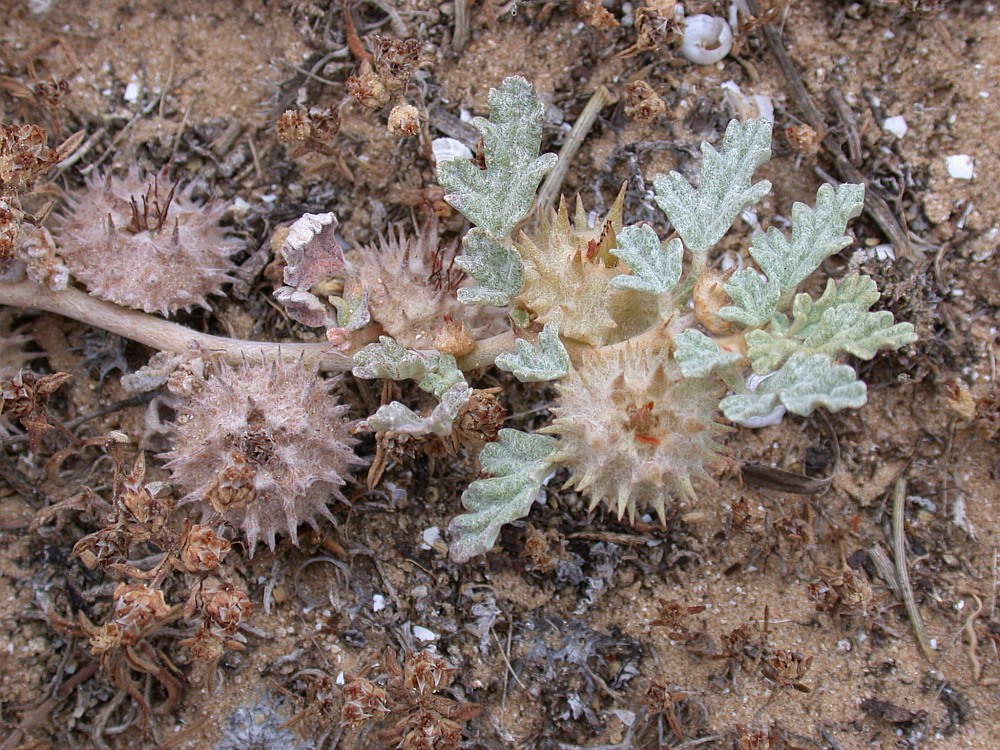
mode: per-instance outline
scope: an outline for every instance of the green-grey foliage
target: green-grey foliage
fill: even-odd
[[[790,291],[819,267],[823,260],[850,244],[851,240],[845,233],[848,221],[859,215],[863,208],[865,186],[845,183],[835,188],[825,184],[819,188],[815,208],[810,208],[805,204],[797,202],[792,206],[792,236],[790,241],[780,230],[773,227],[764,233],[758,233],[753,237],[750,253],[770,282],[778,284],[783,292]]]
[[[865,404],[867,392],[864,383],[858,380],[851,366],[835,364],[832,358],[824,354],[812,354],[799,352],[791,356],[782,368],[763,380],[753,392],[732,395],[723,399],[720,406],[726,418],[733,422],[746,425],[755,418],[767,416],[780,404],[790,412],[803,416],[809,415],[820,406],[834,412],[846,408],[858,408]]]
[[[539,156],[544,108],[527,81],[520,77],[509,77],[489,93],[489,119],[475,118],[472,123],[482,134],[485,163],[485,170],[466,160],[460,159],[442,162],[437,168],[439,184],[447,191],[446,200],[471,221],[497,238],[507,237],[516,225],[529,211],[536,191],[543,177],[554,165],[557,157],[553,154]]]
[[[462,407],[468,402],[474,390],[463,381],[454,385],[441,395],[441,399],[429,415],[421,416],[400,402],[394,402],[381,406],[376,413],[362,422],[360,428],[380,432],[392,432],[419,435],[429,434],[448,435],[452,432],[454,421]]]
[[[368,379],[380,378],[396,380],[415,379],[421,389],[435,395],[440,399],[454,386],[459,383],[465,383],[464,375],[458,367],[454,357],[450,355],[442,355],[435,352],[420,352],[408,350],[400,345],[391,337],[381,336],[378,343],[369,344],[354,355],[355,366],[352,373],[357,377]]]
[[[743,358],[739,353],[724,350],[715,340],[695,329],[688,329],[675,336],[675,342],[677,346],[674,356],[685,377],[705,377],[715,370],[727,368]]]
[[[492,548],[503,525],[527,516],[546,477],[561,463],[570,467],[577,488],[596,502],[616,497],[620,513],[642,493],[641,482],[661,487],[669,473],[682,495],[692,491],[683,468],[693,433],[711,429],[720,378],[730,393],[717,404],[728,421],[754,429],[777,423],[788,413],[805,416],[820,407],[832,411],[863,406],[868,392],[845,357],[872,358],[880,349],[896,349],[916,339],[910,323],[896,323],[889,311],[872,311],[880,296],[872,278],[854,275],[829,283],[817,299],[795,290],[826,258],[850,244],[846,225],[863,210],[863,185],[821,186],[812,207],[794,203],[788,236],[774,227],[751,237],[749,255],[755,265],[722,277],[724,294],[718,293],[717,272],[705,277],[710,252],[744,209],[762,199],[772,187],[766,179],[753,183],[755,169],[770,158],[771,124],[762,120],[730,123],[718,150],[705,143],[697,189],[678,173],[654,176],[655,199],[679,235],[664,243],[650,225],[624,226],[619,202],[601,225],[591,226],[581,205],[572,225],[565,216],[515,244],[510,234],[530,209],[535,191],[556,157],[539,155],[543,107],[524,78],[510,78],[490,93],[490,118],[474,121],[483,136],[485,170],[465,159],[440,163],[437,170],[448,201],[476,225],[464,237],[458,265],[478,284],[456,289],[459,302],[504,307],[516,300],[509,322],[527,332],[512,351],[495,356],[495,364],[526,383],[571,377],[559,384],[558,438],[503,429],[479,454],[484,477],[473,482],[461,497],[466,511],[450,522],[452,560],[463,562]],[[382,432],[447,435],[473,393],[452,356],[406,350],[386,336],[355,354],[356,376],[415,380],[440,401],[430,414],[418,414],[399,402],[383,406],[362,425]],[[652,374],[643,400],[644,379],[633,378],[634,354],[675,360]],[[700,416],[682,420],[651,416],[660,405],[683,401],[686,393],[694,394],[683,408]],[[339,320],[352,321],[366,306],[362,295],[335,301]],[[705,443],[690,475],[703,475],[716,448]],[[464,362],[482,363],[493,349],[476,347]],[[636,449],[617,465],[605,454]],[[572,361],[559,331],[574,342]],[[591,357],[585,346],[606,350]],[[528,339],[543,324],[534,344]]]
[[[796,294],[792,307],[792,320],[790,326],[785,318],[779,318],[766,330],[755,330],[747,333],[748,354],[755,372],[763,374],[774,371],[795,352],[820,353],[833,357],[846,353],[862,359],[872,359],[880,349],[896,349],[917,339],[911,323],[895,323],[892,314],[887,311],[868,312],[880,296],[874,280],[867,276],[851,275],[839,282],[829,280],[823,295],[816,301],[806,294]]]
[[[505,306],[512,295],[518,294],[524,283],[524,268],[520,257],[508,239],[500,241],[484,229],[472,228],[463,239],[463,253],[455,262],[480,284],[475,287],[463,287],[458,289],[457,294],[459,301],[466,304]]]
[[[563,377],[569,372],[570,364],[569,356],[559,337],[558,326],[554,321],[545,324],[538,338],[538,346],[519,338],[516,343],[517,351],[503,353],[496,358],[495,363],[500,369],[511,372],[522,382],[533,382],[550,381]]]
[[[337,311],[337,327],[350,331],[359,330],[371,322],[369,307],[369,287],[364,283],[359,289],[345,290],[343,297],[329,297],[330,301]]]
[[[771,185],[766,179],[751,185],[751,180],[756,167],[770,159],[771,123],[765,120],[749,120],[743,123],[733,120],[727,128],[720,152],[707,143],[702,144],[703,162],[699,188],[695,189],[680,173],[672,172],[668,175],[657,175],[654,179],[657,204],[666,214],[689,250],[696,255],[703,255],[722,238],[742,210],[762,199],[770,191]]]
[[[450,557],[460,563],[491,549],[503,525],[519,519],[527,515],[546,476],[550,473],[552,466],[547,459],[552,453],[557,443],[556,439],[543,435],[529,434],[510,429],[501,429],[497,442],[487,444],[479,455],[483,473],[493,475],[489,478],[476,480],[462,495],[462,502],[468,512],[458,516],[449,524],[449,532],[453,540],[450,547]]]
[[[645,292],[658,295],[671,291],[680,279],[682,267],[683,245],[679,239],[672,240],[665,249],[661,247],[660,241],[653,228],[647,225],[639,227],[626,227],[618,235],[618,247],[611,251],[615,256],[627,263],[632,271],[632,275],[620,275],[613,278],[611,283],[615,288]]]
[[[726,292],[735,304],[720,309],[718,314],[721,318],[751,327],[763,326],[774,316],[781,294],[780,285],[762,277],[755,269],[743,269],[735,272],[724,286]]]

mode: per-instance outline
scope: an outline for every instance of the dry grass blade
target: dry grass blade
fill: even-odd
[[[542,212],[552,206],[560,192],[566,174],[578,151],[602,109],[616,101],[615,96],[602,84],[591,96],[561,147],[556,164],[545,180],[535,199],[535,214]]]
[[[904,509],[906,494],[906,480],[900,477],[893,486],[893,547],[897,579],[904,604],[922,652],[927,660],[933,664],[935,660],[935,655],[912,590],[909,575],[906,554]]]
[[[833,456],[833,464],[828,477],[821,479],[813,479],[797,473],[759,465],[745,465],[741,467],[741,473],[744,483],[750,486],[792,494],[809,495],[822,493],[829,487],[836,475],[841,459],[841,452],[838,438],[828,417],[821,412],[817,412],[831,445]]]

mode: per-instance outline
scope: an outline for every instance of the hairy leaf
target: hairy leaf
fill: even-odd
[[[517,353],[506,352],[496,357],[495,364],[501,369],[513,373],[516,378],[522,382],[533,382],[550,381],[563,377],[569,372],[570,360],[567,352],[559,337],[558,326],[554,321],[545,324],[538,338],[538,347],[522,339],[516,341]]]
[[[632,271],[632,275],[618,275],[611,280],[611,285],[617,288],[640,291],[658,295],[670,291],[680,279],[682,267],[683,245],[679,239],[672,240],[665,249],[661,247],[660,241],[652,227],[645,225],[640,227],[625,227],[618,235],[618,247],[611,250],[612,254],[627,263]]]
[[[553,153],[539,156],[544,108],[527,81],[520,77],[509,77],[489,93],[490,120],[475,118],[472,123],[482,134],[485,162],[485,171],[468,160],[459,159],[440,162],[437,167],[439,184],[447,191],[446,200],[476,225],[498,238],[507,237],[516,225],[528,212],[541,179],[555,164],[557,157]]]
[[[351,279],[345,289],[343,297],[330,297],[330,301],[337,310],[337,323],[339,327],[347,331],[355,331],[367,325],[371,322],[369,307],[369,288],[367,282],[358,282]]]
[[[463,506],[470,512],[457,516],[449,525],[449,532],[453,539],[450,548],[451,558],[459,564],[491,549],[503,525],[517,520],[527,515],[545,478],[553,467],[547,459],[556,448],[556,439],[543,435],[529,434],[510,429],[501,429],[497,442],[487,444],[480,455],[482,471],[493,476],[473,482],[462,496]]]
[[[396,380],[412,379],[418,381],[419,388],[433,394],[440,399],[457,384],[465,382],[464,377],[453,356],[407,350],[390,337],[381,335],[378,343],[369,344],[354,355],[355,367],[352,372],[356,377],[368,379],[381,378]]]
[[[850,244],[851,240],[845,233],[848,221],[862,213],[864,197],[864,186],[844,183],[835,188],[825,184],[819,188],[815,210],[797,201],[792,208],[792,236],[790,241],[781,231],[773,227],[765,233],[757,233],[753,238],[750,253],[772,283],[777,283],[783,291],[790,291],[819,267],[823,260]]]
[[[675,342],[677,346],[674,357],[680,367],[684,377],[704,377],[710,374],[713,370],[727,367],[739,361],[742,357],[739,353],[724,350],[717,342],[696,329],[688,329],[675,336]]]
[[[823,295],[815,301],[805,294],[797,295],[792,303],[793,319],[790,325],[772,325],[768,331],[753,331],[747,334],[748,354],[755,372],[767,373],[775,370],[794,353],[822,353],[834,358],[845,353],[864,359],[871,359],[881,349],[896,349],[917,339],[910,323],[895,324],[892,314],[887,311],[869,312],[868,308],[878,300],[879,296],[874,280],[866,276],[851,275],[839,282],[829,281]]]
[[[463,382],[456,384],[442,395],[441,400],[428,416],[421,416],[399,402],[392,402],[379,408],[376,413],[359,424],[359,428],[381,432],[393,432],[414,435],[434,434],[443,436],[451,434],[454,421],[462,407],[469,401],[474,390]]]
[[[459,301],[466,304],[505,306],[510,298],[522,289],[525,277],[522,260],[508,240],[498,240],[483,229],[473,228],[462,238],[463,254],[455,261],[467,273],[479,282],[479,286],[458,288],[457,295]]]
[[[773,318],[782,291],[778,285],[762,278],[758,272],[752,269],[742,269],[734,273],[723,288],[735,304],[720,309],[718,315],[723,319],[740,323],[752,327],[762,326]]]
[[[753,392],[728,396],[719,404],[727,419],[738,424],[752,427],[754,420],[771,414],[780,403],[793,413],[806,417],[821,405],[833,413],[845,408],[858,408],[866,403],[867,393],[865,384],[858,380],[853,368],[847,365],[836,365],[832,358],[824,354],[797,353],[792,355],[781,369],[763,380]]]
[[[757,167],[770,159],[771,123],[760,119],[743,122],[731,121],[726,131],[720,153],[707,143],[702,143],[703,163],[699,189],[694,189],[680,173],[672,172],[668,175],[657,175],[654,179],[657,203],[666,214],[688,248],[697,255],[704,254],[725,235],[737,216],[744,208],[761,200],[770,190],[771,184],[766,179],[751,185],[752,175]]]

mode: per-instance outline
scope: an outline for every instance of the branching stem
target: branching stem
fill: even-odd
[[[282,343],[241,340],[201,333],[181,325],[138,311],[124,308],[95,298],[76,288],[54,293],[27,280],[9,284],[0,284],[0,305],[38,309],[57,314],[103,329],[162,351],[184,354],[190,352],[192,344],[219,355],[231,365],[238,365],[245,361],[252,365],[277,358],[293,362],[302,357],[306,365],[326,371],[342,371],[351,369],[353,362],[349,357],[332,349],[328,343]]]

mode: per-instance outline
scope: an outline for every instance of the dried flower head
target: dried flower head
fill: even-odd
[[[465,284],[466,276],[455,264],[456,245],[439,243],[436,217],[424,225],[419,235],[405,235],[401,229],[380,239],[379,245],[363,247],[358,255],[347,262],[348,279],[344,297],[366,298],[369,315],[402,346],[415,349],[446,349],[462,353],[463,342],[474,341],[472,331],[480,335],[499,317],[491,310],[464,305],[457,301],[454,291]]]
[[[56,234],[63,257],[73,276],[87,286],[90,294],[127,307],[168,315],[195,307],[208,308],[207,297],[217,293],[230,278],[234,265],[229,258],[242,247],[241,241],[228,237],[218,222],[226,207],[217,203],[198,204],[192,197],[192,186],[179,190],[168,181],[166,170],[149,179],[134,165],[123,180],[108,174],[89,178],[85,188],[68,195],[66,211],[57,220]]]
[[[722,465],[717,437],[727,429],[713,420],[721,388],[706,378],[683,378],[677,365],[657,354],[631,346],[624,348],[586,352],[582,364],[558,383],[559,401],[554,422],[543,431],[559,435],[559,447],[551,460],[567,466],[574,473],[568,483],[591,497],[591,508],[603,501],[621,517],[627,513],[633,520],[638,505],[649,505],[663,521],[671,500],[694,500],[693,478],[710,478],[707,469]]]
[[[310,152],[331,153],[333,143],[340,129],[340,114],[338,109],[313,107],[308,110],[301,108],[284,112],[277,121],[277,134],[280,141],[296,146],[290,157],[295,158]]]
[[[357,727],[373,720],[377,721],[385,717],[389,712],[388,704],[389,698],[386,690],[371,681],[364,678],[356,678],[345,686],[343,690],[344,703],[341,714],[341,723],[348,727]]]
[[[134,584],[120,583],[114,592],[114,613],[112,623],[120,629],[122,645],[128,646],[137,644],[145,635],[150,626],[166,617],[169,611],[162,591],[151,589],[146,584]]]
[[[661,116],[666,115],[666,103],[646,81],[636,80],[626,85],[625,114],[642,124],[649,124],[654,122]]]
[[[231,543],[222,537],[212,529],[195,523],[190,529],[184,539],[180,553],[181,564],[190,573],[205,573],[216,569],[231,549]]]
[[[354,464],[362,463],[354,455],[345,409],[329,392],[333,381],[323,381],[301,364],[276,362],[259,368],[246,365],[236,369],[220,364],[210,379],[194,373],[199,384],[179,406],[176,422],[171,425],[174,437],[172,450],[165,454],[174,482],[186,492],[180,503],[200,503],[206,516],[216,512],[245,533],[251,556],[258,542],[264,540],[273,551],[276,534],[285,531],[297,545],[297,527],[304,522],[316,527],[319,517],[333,519],[327,506],[332,500],[347,502],[340,489]]]
[[[46,144],[47,136],[45,129],[38,125],[10,126],[0,125],[0,196],[15,196],[31,191],[38,179],[65,155],[61,149],[48,148]]]

